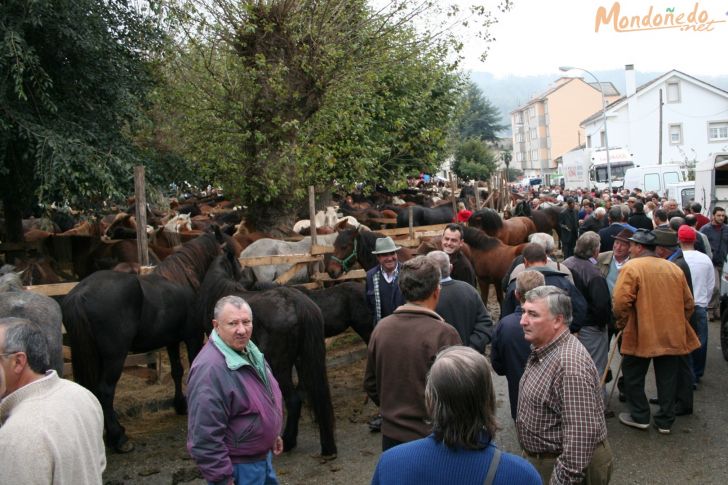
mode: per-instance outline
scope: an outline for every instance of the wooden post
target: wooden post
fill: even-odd
[[[413,206],[408,206],[408,211],[409,231],[409,239],[414,239],[414,235],[413,216]]]
[[[453,179],[452,177],[452,173],[451,172],[447,175],[449,175],[450,186],[451,190],[451,200],[455,217],[456,219],[457,217],[457,212],[458,214],[457,205],[457,200],[455,195],[456,187],[456,183]]]
[[[146,229],[147,225],[146,208],[145,183],[145,170],[144,166],[135,166],[134,171],[135,200],[136,202],[136,225],[137,247],[140,266],[149,266],[148,242]]]
[[[477,182],[476,180],[475,187],[475,199],[476,205],[475,209],[476,211],[480,209],[480,200],[479,187]]]
[[[317,230],[315,217],[316,213],[315,204],[315,194],[314,187],[312,184],[309,188],[309,203],[310,219],[311,239],[311,243],[312,247],[317,245]]]

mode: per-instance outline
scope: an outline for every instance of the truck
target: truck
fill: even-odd
[[[603,149],[583,149],[573,150],[562,156],[564,187],[570,189],[578,189],[576,188],[603,190],[609,187],[608,173],[611,172],[612,188],[622,188],[624,175],[627,169],[635,166],[630,153],[622,148],[609,148],[609,165],[607,161],[607,152]]]

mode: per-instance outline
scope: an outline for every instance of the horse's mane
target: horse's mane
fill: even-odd
[[[212,259],[219,253],[220,249],[215,234],[211,233],[206,233],[180,246],[179,250],[166,258],[155,268],[153,273],[167,280],[181,284],[186,284],[193,289],[198,289]]]
[[[502,244],[499,239],[489,236],[482,231],[471,227],[463,227],[463,239],[470,247],[474,249],[487,251],[501,245]]]
[[[224,254],[217,256],[211,263],[202,283],[198,296],[198,311],[197,309],[198,320],[203,322],[207,333],[211,330],[211,313],[216,303],[221,297],[234,294],[244,295],[246,291],[244,286],[236,281],[235,277],[236,273],[235,269],[231,260],[232,255],[226,249]]]
[[[472,226],[477,226],[486,231],[499,231],[503,226],[503,221],[497,212],[488,208],[481,209],[472,214],[469,220],[469,224]]]

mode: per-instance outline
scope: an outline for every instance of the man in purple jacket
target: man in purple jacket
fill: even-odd
[[[192,364],[188,382],[188,449],[206,481],[211,484],[278,484],[272,465],[272,453],[278,455],[284,450],[280,434],[283,413],[281,391],[263,355],[252,341],[253,319],[251,308],[241,297],[227,295],[219,300],[214,308],[213,330],[208,341]]]

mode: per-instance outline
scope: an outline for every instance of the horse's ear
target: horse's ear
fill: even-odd
[[[225,242],[224,238],[219,226],[216,224],[211,224],[210,226],[217,242],[221,245]]]

